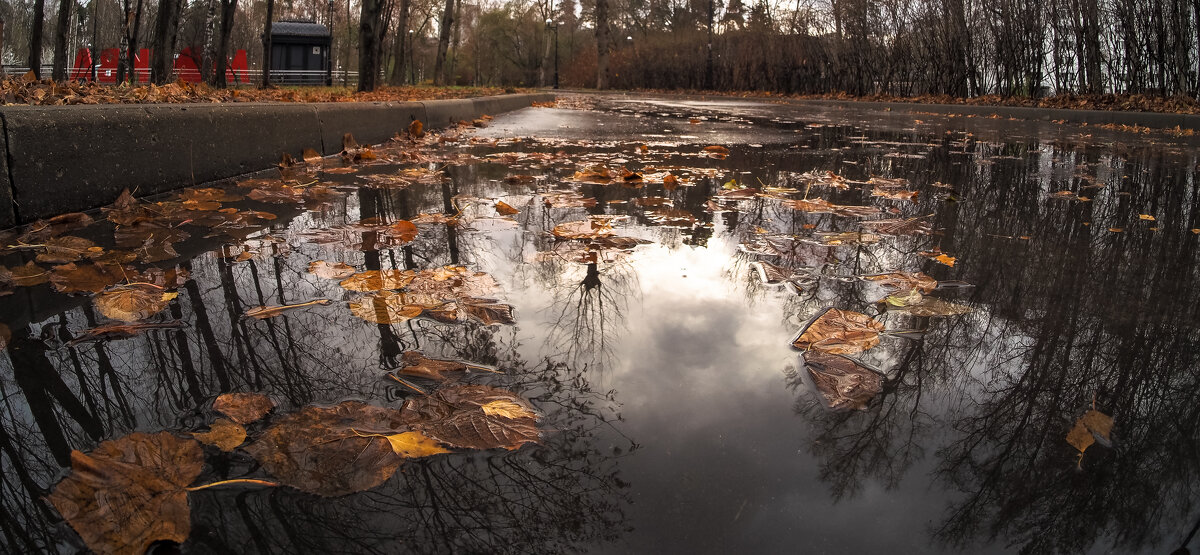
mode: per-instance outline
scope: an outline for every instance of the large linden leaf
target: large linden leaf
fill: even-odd
[[[167,306],[170,296],[164,294],[163,289],[147,284],[135,284],[110,288],[94,296],[93,303],[102,314],[111,319],[127,322],[136,322],[147,318],[163,310]]]
[[[856,354],[876,346],[879,342],[879,334],[884,330],[884,326],[865,314],[833,308],[829,308],[809,324],[793,342],[794,347],[804,350],[814,350],[836,354]]]
[[[217,397],[213,404],[214,409],[240,424],[247,424],[257,421],[274,409],[275,403],[267,396],[256,393],[226,393]]]
[[[200,474],[203,464],[203,451],[197,441],[175,437],[165,431],[155,434],[136,433],[120,438],[103,442],[88,455],[74,450],[71,455],[72,472],[59,483],[47,498],[79,534],[89,547],[98,553],[119,553],[142,554],[155,542],[167,540],[182,543],[190,533],[190,511],[185,488]]]

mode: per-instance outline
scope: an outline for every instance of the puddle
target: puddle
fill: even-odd
[[[8,346],[0,361],[3,546],[11,552],[67,552],[172,538],[187,552],[787,552],[1164,552],[1180,546],[1194,522],[1197,361],[1200,348],[1195,148],[1167,137],[1109,133],[1081,127],[987,122],[968,133],[962,120],[813,112],[735,103],[618,102],[594,111],[534,108],[499,117],[485,127],[347,151],[354,161],[316,160],[221,190],[194,190],[71,218],[4,236],[0,334]],[[266,416],[233,416],[229,392],[262,394],[274,405]],[[148,515],[129,508],[157,493]]]

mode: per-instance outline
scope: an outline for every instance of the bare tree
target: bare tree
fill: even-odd
[[[70,0],[59,0],[53,58],[52,79],[59,81],[67,81],[68,35],[70,28],[71,9],[73,4]]]
[[[223,88],[227,85],[226,78],[231,40],[237,9],[237,0],[221,0],[221,23],[216,48],[215,58],[216,66],[210,82],[213,86]]]
[[[404,73],[406,50],[406,39],[408,32],[408,24],[409,0],[399,0],[397,21],[393,35],[393,63],[389,79],[389,84],[395,86],[404,85]]]
[[[123,14],[120,55],[117,70],[117,82],[125,82],[127,73],[132,76],[131,81],[137,82],[136,65],[136,58],[138,50],[138,42],[143,4],[143,0],[137,0],[136,6],[131,4],[131,0],[122,0]]]
[[[155,25],[155,33],[152,42],[151,65],[151,81],[155,84],[161,85],[166,83],[169,79],[173,70],[175,47],[177,37],[182,5],[182,0],[160,0]]]
[[[377,88],[381,66],[382,43],[385,32],[383,24],[383,15],[386,9],[386,0],[362,0],[360,13],[359,32],[360,41],[359,48],[359,72],[358,91],[371,91]]]
[[[201,45],[202,51],[199,63],[199,71],[201,80],[205,82],[210,81],[212,75],[213,53],[215,46],[213,42],[213,34],[216,16],[216,5],[215,0],[207,0],[207,8],[205,11],[205,19],[202,31]]]
[[[595,33],[597,52],[597,65],[596,88],[602,90],[608,88],[608,76],[610,33],[609,25],[608,0],[595,0],[594,14],[596,26]]]
[[[44,22],[44,0],[35,0],[31,17],[30,32],[30,38],[28,58],[28,64],[30,69],[36,77],[41,78],[41,60]]]
[[[263,51],[262,74],[261,88],[271,88],[270,74],[272,55],[272,45],[271,40],[272,26],[272,22],[274,15],[274,0],[267,0],[266,9],[266,18],[263,32],[261,38]]]
[[[446,0],[445,8],[439,26],[439,38],[435,60],[434,69],[434,85],[442,85],[446,84],[446,76],[444,75],[445,61],[451,33],[451,27],[454,21],[455,0]]]

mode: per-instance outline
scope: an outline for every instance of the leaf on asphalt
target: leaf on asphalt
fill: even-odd
[[[178,438],[164,431],[156,434],[136,433],[101,443],[87,455],[77,450],[71,453],[71,472],[46,497],[90,548],[97,553],[144,553],[153,543],[161,541],[184,542],[190,533],[190,509],[185,488],[200,474],[203,466],[203,450],[195,440]]]
[[[863,280],[875,282],[886,288],[893,290],[908,290],[917,289],[926,294],[936,289],[938,285],[937,280],[923,273],[919,272],[895,272],[860,276]]]
[[[62,293],[97,293],[112,285],[124,280],[125,271],[119,266],[115,265],[92,263],[83,263],[79,265],[69,263],[64,265],[56,266],[51,270],[50,281],[56,290]]]
[[[213,409],[240,424],[245,425],[259,420],[275,408],[275,403],[267,396],[256,393],[226,393],[217,397],[213,404]]]
[[[1078,419],[1066,437],[1067,442],[1073,446],[1079,453],[1077,464],[1081,464],[1085,451],[1099,439],[1107,444],[1111,442],[1110,434],[1114,422],[1112,417],[1104,414],[1092,408]]]
[[[864,314],[830,307],[809,323],[792,343],[795,348],[807,351],[812,350],[835,354],[856,354],[876,346],[880,342],[879,335],[884,329],[884,325]]]
[[[76,261],[82,258],[96,256],[103,253],[103,249],[97,246],[90,240],[75,236],[63,236],[46,239],[43,243],[42,250],[36,257],[38,262],[49,263],[66,263]]]
[[[972,311],[969,306],[949,302],[938,298],[924,296],[916,288],[906,295],[891,295],[885,298],[883,302],[887,304],[889,311],[905,312],[918,317],[931,317],[961,315]]]
[[[390,291],[382,291],[366,295],[356,301],[348,303],[351,313],[360,318],[376,324],[393,324],[403,322],[420,316],[424,309],[418,306],[406,304],[406,295]]]
[[[410,124],[408,130],[409,137],[414,139],[418,139],[424,137],[424,131],[422,121],[414,119]]]
[[[869,401],[882,391],[883,379],[881,374],[855,361],[844,356],[816,351],[808,351],[803,356],[805,364],[817,390],[830,409],[865,409]]]
[[[247,433],[243,426],[228,419],[218,418],[211,424],[208,432],[200,432],[191,434],[195,439],[207,445],[214,446],[225,452],[231,452],[246,441]]]
[[[409,285],[417,275],[412,270],[370,270],[353,275],[339,283],[346,290],[365,292],[401,289]]]
[[[330,263],[322,260],[310,262],[308,268],[308,272],[312,273],[321,278],[328,279],[335,279],[339,280],[347,278],[351,276],[355,273],[355,268],[344,263]]]
[[[464,298],[459,300],[460,307],[468,314],[485,325],[502,324],[516,324],[512,306],[498,302],[494,299],[474,298]]]
[[[145,331],[168,329],[174,330],[188,327],[187,323],[177,320],[161,323],[117,324],[104,325],[85,330],[78,336],[69,341],[67,345],[75,345],[83,342],[122,339],[135,336]]]
[[[460,385],[441,389],[428,396],[408,399],[402,408],[410,418],[415,414],[421,417],[411,426],[444,445],[461,448],[482,449],[503,448],[513,450],[527,443],[537,443],[541,437],[536,425],[536,410],[524,399],[512,392],[483,385]]]
[[[399,374],[441,381],[447,379],[444,373],[449,372],[466,371],[471,367],[459,361],[428,358],[418,351],[407,351],[402,354],[402,367],[397,370]]]
[[[149,284],[134,284],[111,287],[97,294],[93,299],[93,303],[100,313],[111,319],[132,323],[143,320],[160,312],[166,307],[171,297],[164,293],[163,289]]]
[[[506,203],[502,201],[496,201],[495,208],[498,214],[506,216],[518,214],[521,211],[517,209]]]
[[[328,305],[333,301],[323,298],[296,304],[254,307],[246,310],[244,314],[245,317],[252,317],[261,320],[277,316],[289,310],[318,305]]]

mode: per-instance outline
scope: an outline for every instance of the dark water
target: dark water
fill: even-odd
[[[503,374],[473,373],[461,379],[516,391],[543,412],[541,445],[413,459],[384,485],[366,492],[327,499],[284,487],[219,487],[189,494],[193,529],[182,550],[192,553],[595,552],[782,552],[831,553],[1084,552],[1167,553],[1182,545],[1199,516],[1200,289],[1197,285],[1200,201],[1195,144],[1160,133],[1145,135],[1071,126],[876,112],[821,112],[733,102],[716,105],[617,101],[594,111],[531,109],[498,118],[468,141],[427,147],[421,167],[445,170],[448,180],[405,187],[359,188],[369,174],[391,175],[414,164],[367,165],[355,173],[296,177],[338,183],[344,193],[323,204],[231,202],[278,215],[264,226],[222,231],[190,225],[192,238],[175,245],[183,257],[154,264],[189,268],[191,278],[155,321],[183,320],[189,327],[71,346],[64,341],[104,321],[87,296],[64,296],[47,285],[20,287],[0,300],[0,318],[13,336],[0,364],[0,540],[7,552],[75,552],[86,548],[43,497],[66,473],[71,453],[135,431],[196,431],[212,420],[211,402],[222,391],[262,391],[278,402],[277,414],[353,398],[395,408],[415,393],[384,377],[408,350],[497,367]],[[516,325],[448,324],[422,318],[384,326],[359,319],[346,306],[361,296],[306,271],[313,260],[345,262],[360,270],[461,265],[493,275],[516,314]],[[862,410],[828,410],[791,341],[804,323],[829,305],[875,316],[891,330],[925,329],[924,335],[890,335],[858,357],[886,374],[883,390]],[[872,198],[870,186],[812,187],[807,196],[839,204],[880,206],[884,217],[928,216],[933,235],[884,236],[874,245],[824,246],[802,241],[819,232],[857,231],[859,218],[794,211],[777,199],[753,197],[710,210],[709,199],[737,184],[806,188],[801,172],[830,170],[847,179],[905,178],[918,193],[914,202]],[[880,309],[881,288],[853,277],[898,269],[974,284],[933,294],[973,309],[960,317],[919,318]],[[572,245],[549,234],[556,225],[598,214],[629,216],[613,225],[617,234],[648,241],[626,253],[605,252],[594,264],[573,261]],[[370,218],[392,221],[461,210],[459,225],[424,224],[411,244],[381,245],[372,232],[313,233]],[[574,184],[565,178],[595,163],[674,169],[685,185]],[[1092,407],[1115,418],[1110,445],[1094,444],[1082,457],[1065,439],[1077,419]],[[212,451],[198,483],[265,475],[251,456]],[[763,284],[750,264],[758,259],[809,273],[798,289]],[[260,321],[240,316],[249,307],[322,298],[335,301]],[[594,207],[550,208],[543,199],[551,192],[575,191],[598,201]],[[494,218],[497,197],[520,210],[515,225]],[[778,250],[774,255],[747,254],[738,245],[766,240]],[[958,259],[952,268],[918,254],[936,248]],[[712,143],[730,147],[728,159],[705,158],[700,149]],[[76,235],[112,237],[112,225],[102,221]],[[33,257],[22,250],[3,258],[9,268]],[[1052,197],[1064,189],[1092,199],[1086,202]],[[258,254],[237,262],[246,247]]]

